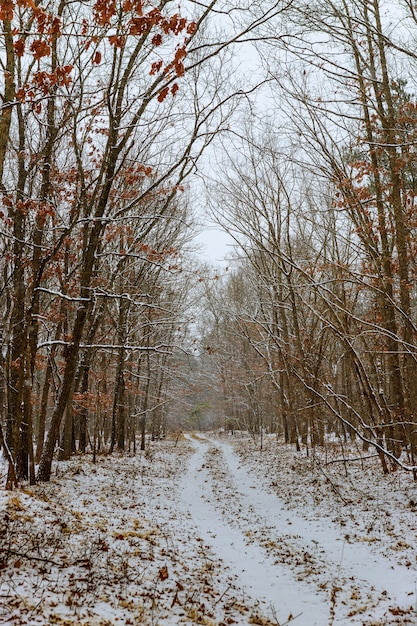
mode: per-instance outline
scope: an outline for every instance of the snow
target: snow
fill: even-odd
[[[93,625],[134,624],[169,626],[176,624],[243,624],[316,626],[417,624],[416,607],[417,563],[415,545],[417,529],[417,490],[411,476],[398,472],[385,478],[373,457],[348,464],[340,463],[336,446],[310,457],[276,441],[275,437],[265,437],[263,452],[249,436],[231,437],[225,434],[221,437],[196,435],[150,443],[145,452],[136,456],[126,455],[100,456],[95,466],[89,457],[75,457],[69,462],[56,464],[51,482],[11,492],[0,491],[0,624],[62,624]]]
[[[239,523],[226,513],[229,499],[226,493],[219,497],[220,489],[212,490],[204,443],[199,443],[195,454],[191,460],[188,473],[184,480],[182,496],[186,511],[190,511],[193,520],[206,541],[223,560],[225,564],[233,571],[239,582],[253,599],[261,600],[278,618],[279,623],[290,616],[301,613],[295,622],[302,626],[311,626],[325,624],[328,616],[327,607],[316,596],[315,591],[306,584],[297,582],[284,566],[279,565],[256,545],[248,542],[250,530],[242,531]],[[222,445],[213,449],[221,449],[224,453],[227,475],[232,475],[234,480],[234,497],[237,493],[246,511],[252,509],[260,512],[265,521],[271,515],[272,524],[277,528],[280,522],[280,516],[275,519],[274,508],[277,499],[273,497],[272,510],[263,508],[267,501],[269,495],[254,484],[249,474],[239,467],[237,459],[229,446]],[[226,520],[222,522],[222,511]]]

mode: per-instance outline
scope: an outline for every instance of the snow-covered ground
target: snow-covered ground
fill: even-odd
[[[76,457],[66,463],[58,464],[51,483],[8,493],[0,490],[0,624],[148,625],[199,624],[223,626],[227,624],[249,624],[311,626],[417,624],[416,602],[417,564],[417,487],[409,476],[399,472],[384,478],[374,458],[345,465],[329,447],[321,462],[276,442],[274,437],[266,438],[262,453],[249,437],[188,436],[184,439],[153,442],[143,455],[100,457],[94,466],[89,458]]]

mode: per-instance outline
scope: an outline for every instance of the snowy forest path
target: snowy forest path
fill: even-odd
[[[289,622],[299,626],[358,624],[417,624],[415,613],[415,573],[377,553],[368,544],[351,542],[340,527],[327,518],[307,520],[298,512],[288,511],[280,500],[258,476],[248,471],[230,444],[218,439],[190,438],[195,449],[181,487],[181,506],[192,519],[206,545],[223,561],[225,566],[252,600],[259,601],[265,611],[281,625]]]

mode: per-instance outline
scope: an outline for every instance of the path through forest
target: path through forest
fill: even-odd
[[[367,542],[352,542],[343,534],[344,530],[325,517],[310,521],[293,511],[288,511],[278,497],[245,468],[231,446],[223,441],[202,438],[192,439],[195,450],[182,484],[182,498],[180,506],[193,520],[206,543],[224,563],[236,580],[236,584],[243,587],[252,600],[258,600],[281,625],[289,621],[299,626],[308,626],[330,624],[388,624],[393,623],[416,624],[416,579],[415,572],[379,554]]]
[[[171,626],[203,624],[207,626],[285,626],[381,626],[416,625],[416,562],[417,502],[413,478],[403,474],[382,476],[371,458],[363,467],[358,462],[343,472],[343,465],[299,453],[270,436],[261,452],[249,436],[229,437],[190,435],[186,438],[172,437],[149,443],[143,454],[99,455],[93,464],[91,456],[76,455],[68,461],[55,464],[51,482],[9,492],[0,489],[0,623],[9,626],[47,626],[54,624],[81,626],[135,625],[148,626]],[[8,470],[0,456],[0,473]]]

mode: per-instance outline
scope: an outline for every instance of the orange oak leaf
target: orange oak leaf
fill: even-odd
[[[169,87],[166,87],[162,89],[157,98],[158,102],[163,102],[167,96],[169,92]]]
[[[33,54],[34,58],[37,60],[41,59],[42,57],[49,56],[51,52],[51,48],[47,42],[43,40],[36,40],[31,44],[30,49]]]

